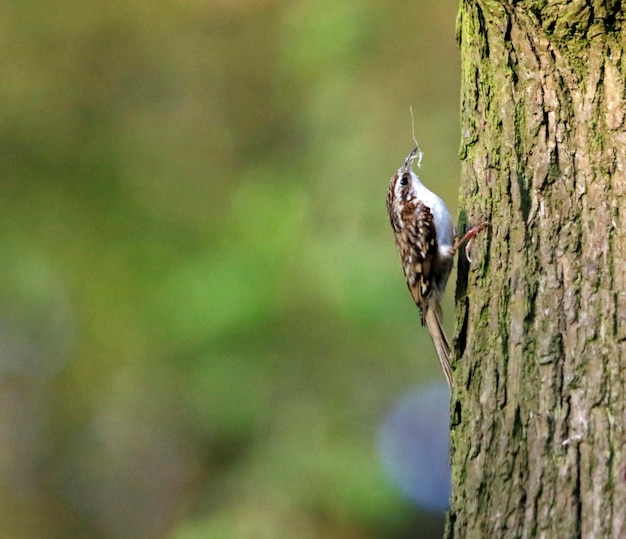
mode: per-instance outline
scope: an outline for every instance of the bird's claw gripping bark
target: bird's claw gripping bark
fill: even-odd
[[[483,216],[481,216],[476,224],[466,232],[462,238],[455,243],[454,248],[455,253],[458,248],[465,244],[464,252],[468,262],[472,262],[471,258],[469,253],[472,241],[480,232],[490,225],[487,221],[485,221]]]

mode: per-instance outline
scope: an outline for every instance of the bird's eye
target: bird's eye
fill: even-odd
[[[408,175],[403,175],[400,180],[400,184],[403,186],[409,185],[408,184],[409,182]]]

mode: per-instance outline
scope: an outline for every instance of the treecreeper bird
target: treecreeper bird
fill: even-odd
[[[452,374],[450,362],[450,345],[442,326],[442,313],[441,302],[452,267],[455,252],[461,244],[468,242],[487,225],[482,221],[468,232],[460,241],[455,243],[455,232],[450,213],[442,199],[425,187],[413,170],[412,165],[415,160],[421,158],[421,152],[417,146],[407,157],[402,165],[391,179],[387,193],[386,205],[408,288],[414,301],[420,310],[422,325],[426,325],[429,331],[450,389],[452,388]]]

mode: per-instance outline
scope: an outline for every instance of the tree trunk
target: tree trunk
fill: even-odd
[[[618,0],[531,1],[463,0],[458,26],[462,52],[462,105],[463,213],[473,222],[483,215],[492,225],[473,242],[471,267],[460,267],[457,294],[457,355],[452,402],[452,499],[446,534],[448,538],[544,537],[549,538],[626,538],[626,232],[625,11]]]

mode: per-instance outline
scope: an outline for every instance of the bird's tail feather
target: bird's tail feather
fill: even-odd
[[[452,374],[450,362],[450,345],[442,326],[442,311],[440,305],[437,303],[425,309],[424,318],[432,339],[447,381],[449,388],[452,389]]]

